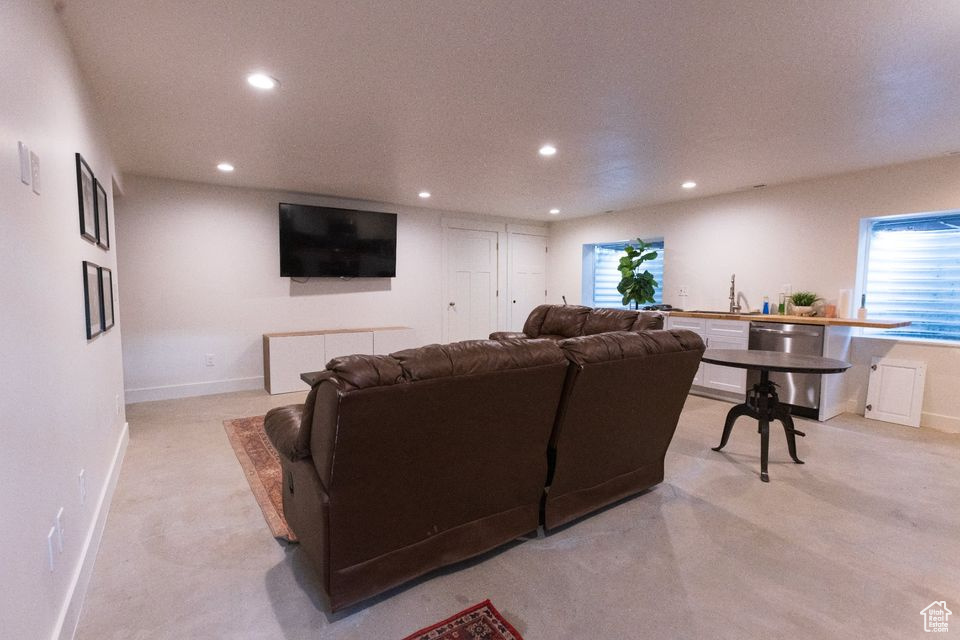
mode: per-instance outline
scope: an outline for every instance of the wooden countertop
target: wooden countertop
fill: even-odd
[[[765,314],[743,314],[716,312],[702,312],[670,311],[670,316],[695,318],[785,323],[792,324],[806,324],[826,326],[843,326],[886,329],[911,325],[910,321],[873,320],[867,319],[861,320],[852,317],[848,319],[817,317]]]

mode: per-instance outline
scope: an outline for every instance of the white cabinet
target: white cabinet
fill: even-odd
[[[263,334],[264,384],[268,393],[273,394],[303,391],[306,387],[300,377],[300,373],[322,370],[328,361],[336,357],[355,354],[386,354],[403,349],[417,346],[415,332],[407,327],[379,327],[380,328],[345,329]]]
[[[749,339],[749,321],[677,317],[669,316],[667,326],[671,329],[688,329],[700,335],[709,349],[724,349],[747,350]],[[693,382],[693,391],[712,390],[728,394],[743,395],[746,389],[746,370],[706,363],[702,363]]]

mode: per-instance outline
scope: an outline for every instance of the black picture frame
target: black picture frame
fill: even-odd
[[[89,341],[102,332],[102,296],[100,274],[100,267],[88,261],[83,261],[83,278],[86,325],[86,336]]]
[[[101,326],[104,333],[114,326],[115,322],[113,290],[112,273],[111,269],[104,267],[99,267],[100,278],[101,304]]]
[[[96,192],[95,185],[96,181],[93,172],[80,153],[76,153],[78,200],[80,227],[81,236],[94,244],[98,242],[98,226],[96,216]]]
[[[95,217],[97,225],[97,232],[96,234],[98,246],[106,250],[110,249],[109,225],[107,195],[105,189],[98,179],[95,179]]]

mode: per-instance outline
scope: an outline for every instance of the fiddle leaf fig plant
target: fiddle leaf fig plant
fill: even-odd
[[[658,252],[651,250],[639,237],[636,242],[636,246],[629,244],[625,247],[625,255],[620,258],[618,269],[622,277],[617,289],[622,296],[622,304],[627,305],[633,303],[636,308],[641,304],[651,303],[655,301],[654,296],[655,289],[658,284],[651,273],[642,267],[643,263],[658,258]]]

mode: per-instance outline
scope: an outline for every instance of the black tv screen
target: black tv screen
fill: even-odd
[[[396,240],[397,214],[292,204],[279,203],[280,268],[282,277],[396,277]]]

